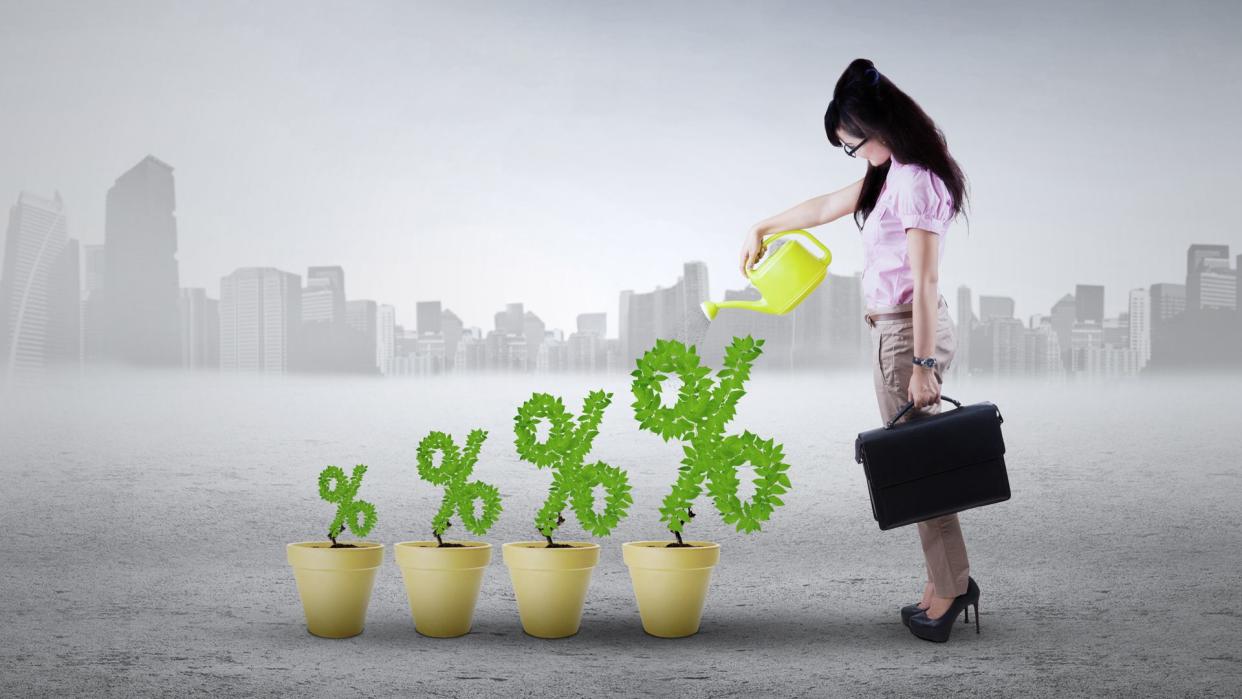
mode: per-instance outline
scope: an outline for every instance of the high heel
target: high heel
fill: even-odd
[[[979,620],[978,601],[980,594],[980,590],[973,578],[968,578],[968,590],[963,594],[955,597],[949,609],[937,619],[929,619],[924,611],[910,617],[908,628],[914,635],[925,640],[944,643],[948,640],[953,626],[959,613],[966,611],[968,621],[969,617],[968,607],[973,604],[975,608],[975,614],[976,632],[979,633]]]

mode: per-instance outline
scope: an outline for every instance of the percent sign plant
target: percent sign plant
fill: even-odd
[[[450,519],[456,511],[465,528],[476,535],[483,536],[495,523],[502,510],[500,494],[496,487],[479,481],[467,481],[478,459],[481,448],[487,436],[487,431],[476,429],[469,432],[465,449],[460,449],[448,433],[433,431],[420,441],[417,451],[418,471],[420,478],[435,485],[444,486],[445,490],[441,506],[433,517],[432,528],[438,547],[460,547],[461,544],[443,542],[442,536],[451,523]],[[475,516],[475,501],[482,501],[481,514]],[[434,461],[436,452],[442,453],[440,466],[435,466]]]
[[[377,514],[373,503],[355,499],[365,473],[367,469],[367,465],[359,464],[354,467],[352,475],[347,478],[342,468],[330,464],[319,474],[318,487],[321,499],[337,504],[337,512],[329,527],[328,536],[332,543],[331,548],[357,548],[352,544],[340,544],[335,539],[346,529],[346,524],[356,537],[365,537],[373,528],[377,520]],[[360,514],[363,518],[362,522],[357,521]],[[335,487],[331,486],[335,480]]]
[[[597,536],[607,536],[626,515],[632,500],[628,476],[623,470],[600,461],[583,465],[585,455],[589,452],[605,410],[611,402],[612,394],[597,390],[589,393],[584,401],[582,413],[575,424],[573,415],[567,411],[561,399],[546,393],[535,393],[519,408],[515,417],[515,447],[521,458],[541,468],[553,468],[554,474],[549,495],[536,515],[535,526],[547,540],[547,548],[564,548],[570,545],[553,543],[552,535],[565,520],[562,514],[567,504],[571,505],[583,529]],[[595,512],[595,486],[602,486],[605,493],[605,506],[603,512]],[[542,443],[538,441],[537,426],[542,418],[549,422],[548,439]]]
[[[692,507],[706,482],[709,495],[724,521],[742,532],[756,532],[782,502],[780,496],[791,487],[781,445],[745,430],[741,435],[725,435],[726,426],[733,418],[754,361],[762,354],[763,339],[734,337],[724,354],[723,367],[712,379],[710,368],[702,366],[695,349],[675,340],[660,340],[638,360],[632,385],[635,417],[642,429],[654,432],[667,441],[673,438],[683,442],[683,454],[678,479],[660,507],[661,519],[677,539],[669,547],[692,546],[683,542],[682,533],[687,522],[695,516]],[[753,467],[755,492],[748,502],[738,499],[738,469],[748,463]],[[671,407],[663,406],[661,385],[672,373],[682,380],[676,403]]]

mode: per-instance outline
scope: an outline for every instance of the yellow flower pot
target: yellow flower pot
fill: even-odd
[[[562,638],[578,633],[583,608],[592,570],[598,563],[600,547],[595,543],[562,541],[557,543],[568,544],[572,548],[547,548],[545,541],[505,543],[502,548],[504,560],[509,570],[514,588],[522,626],[528,635],[543,638]]]
[[[715,542],[686,541],[695,546],[668,548],[668,541],[638,541],[623,543],[623,559],[629,569],[632,583],[644,631],[653,636],[669,638],[685,637],[697,633],[708,590],[712,569],[719,562],[720,548]]]
[[[293,570],[306,617],[308,631],[315,635],[328,638],[343,638],[357,635],[363,631],[366,613],[377,570],[383,561],[383,544],[359,541],[353,542],[354,548],[331,548],[331,542],[324,541],[291,543],[287,545],[287,559]]]
[[[402,573],[416,630],[422,635],[443,638],[460,636],[469,632],[484,573],[491,559],[491,545],[483,542],[453,541],[461,547],[439,547],[436,541],[411,541],[397,543],[394,548],[395,560]]]

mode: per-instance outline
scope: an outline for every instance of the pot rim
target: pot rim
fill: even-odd
[[[286,547],[286,559],[291,566],[298,569],[313,570],[357,571],[377,569],[383,563],[385,545],[377,542],[364,541],[348,542],[355,545],[351,548],[331,548],[331,541],[290,542]]]
[[[449,547],[440,547],[436,541],[432,540],[403,541],[392,544],[394,547],[419,548],[432,548],[446,552],[488,548],[492,547],[491,543],[477,541],[457,540],[444,539],[445,543],[461,544],[461,546]]]
[[[685,542],[694,546],[684,547],[670,547],[666,546],[673,541],[663,540],[640,540],[635,541],[624,542],[621,546],[647,549],[664,550],[672,552],[690,552],[706,550],[714,548],[720,548],[720,543],[703,540],[685,540]]]
[[[520,548],[536,550],[541,549],[554,552],[560,551],[565,552],[577,550],[588,550],[594,548],[599,549],[600,545],[594,542],[573,541],[563,540],[556,543],[569,545],[569,549],[565,547],[551,548],[546,547],[547,542],[543,540],[533,540],[529,541],[505,542],[502,547]]]
[[[353,544],[353,547],[331,548],[331,541],[327,540],[320,541],[308,541],[288,543],[287,548],[323,549],[334,554],[341,553],[355,553],[378,548],[382,549],[386,546],[382,543],[367,541],[349,541],[340,543],[346,543]]]

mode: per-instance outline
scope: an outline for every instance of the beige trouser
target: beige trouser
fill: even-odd
[[[882,419],[886,424],[908,401],[908,387],[913,371],[913,317],[872,321],[865,315],[863,320],[871,329],[873,356],[873,373],[877,399]],[[935,596],[954,597],[965,593],[968,585],[969,563],[958,515],[952,514],[917,523],[925,559],[928,579],[933,584]],[[945,299],[940,296],[934,356],[938,364],[933,374],[940,384],[955,354],[956,333]],[[940,412],[941,402],[919,409],[913,408],[902,418],[901,422]],[[867,308],[867,314],[912,311],[913,303],[896,306]]]

